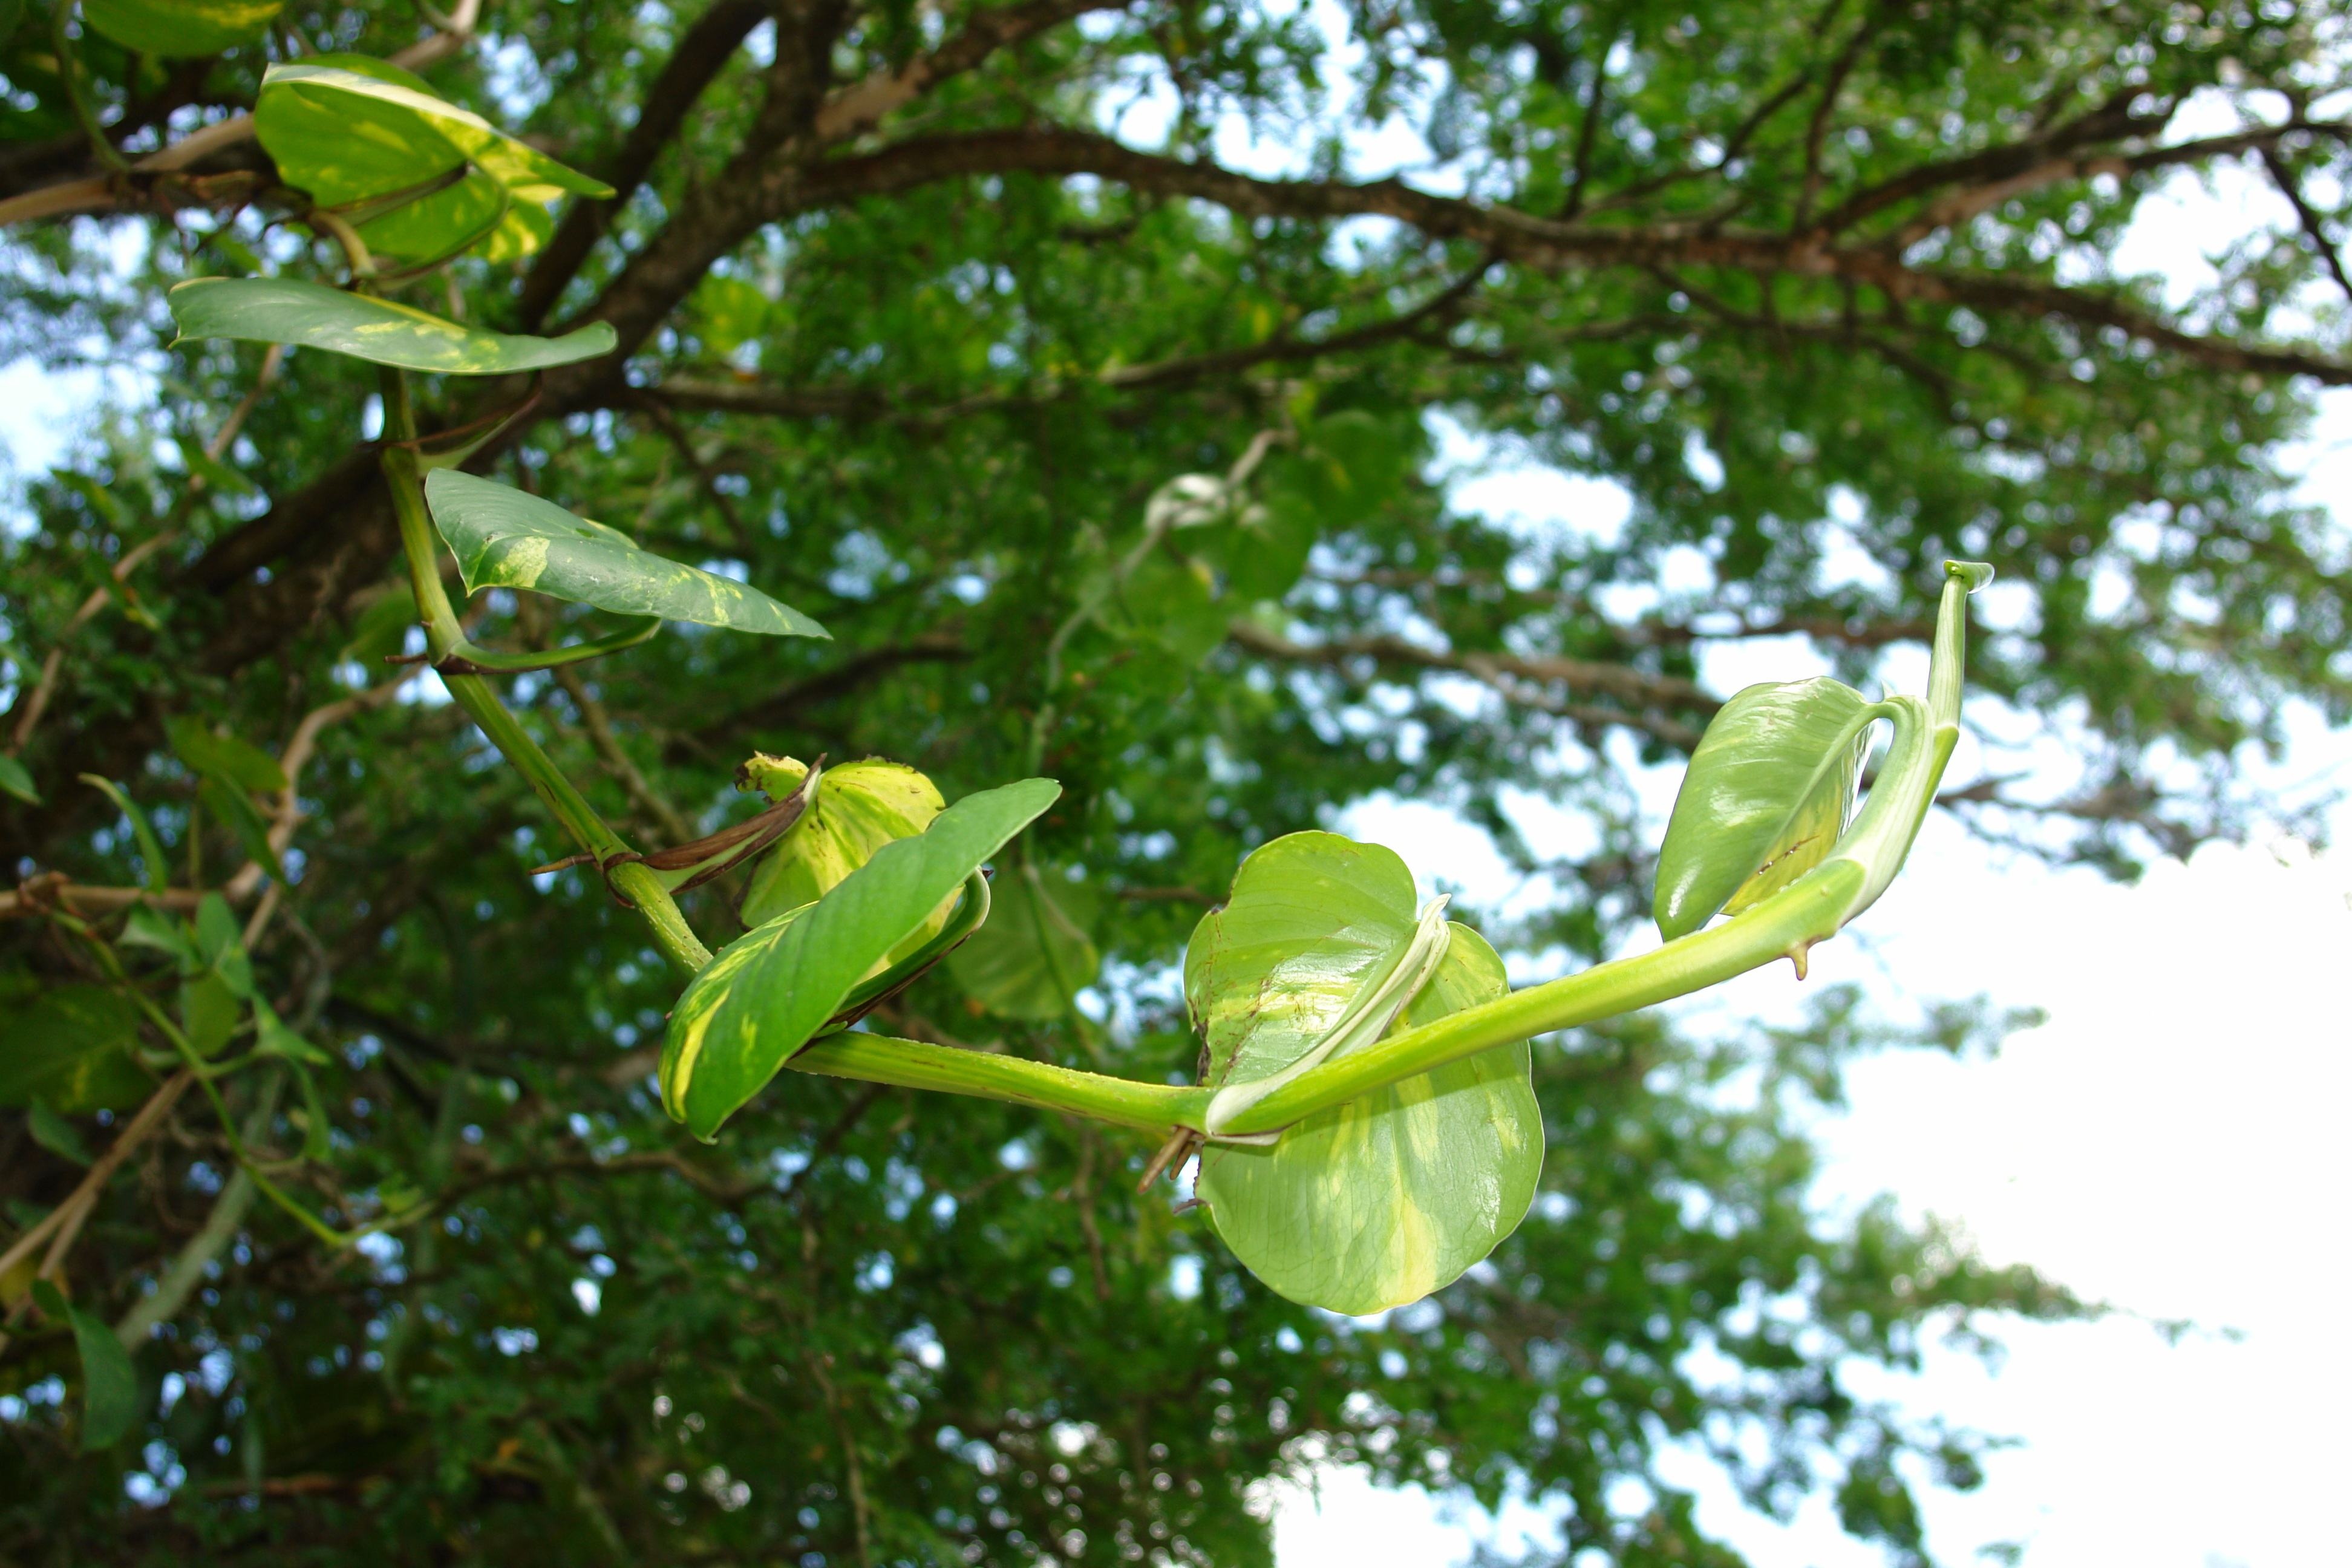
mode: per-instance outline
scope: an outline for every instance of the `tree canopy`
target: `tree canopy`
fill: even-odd
[[[485,253],[416,262],[388,296],[494,333],[596,333],[536,371],[419,381],[422,423],[486,437],[466,464],[717,580],[757,585],[829,635],[728,637],[688,623],[605,658],[499,678],[525,728],[644,852],[748,818],[746,758],[891,758],[957,798],[1034,773],[1063,789],[997,874],[995,929],[875,1014],[913,1038],[1185,1084],[1202,1068],[1181,960],[1250,850],[1385,791],[1460,812],[1550,896],[1535,915],[1467,911],[1503,953],[1545,965],[1615,951],[1648,908],[1657,851],[1632,773],[1687,756],[1721,703],[1702,660],[1726,643],[1801,637],[1853,682],[1929,635],[1947,555],[1987,560],[1968,715],[2016,769],[1951,782],[1942,803],[1986,836],[2125,875],[2278,809],[2233,776],[2300,702],[2341,723],[2352,705],[2343,548],[2278,466],[2322,387],[2352,382],[2341,236],[2352,194],[2339,16],[2327,5],[1989,0],[1251,4],[801,0],[423,5],[38,0],[0,7],[0,221],[10,225],[0,354],[137,373],[21,496],[0,544],[0,836],[17,889],[0,895],[0,1246],[73,1210],[0,1276],[0,1557],[18,1562],[1260,1563],[1269,1555],[1255,1484],[1337,1458],[1397,1479],[1548,1499],[1570,1546],[1622,1564],[1737,1563],[1657,1468],[1668,1443],[1697,1444],[1766,1511],[1827,1489],[1849,1531],[1920,1562],[1919,1489],[1975,1485],[1986,1440],[1857,1397],[1849,1363],[1916,1365],[1924,1338],[2087,1309],[2030,1269],[1994,1269],[1886,1203],[1839,1220],[1813,1205],[1808,1122],[1854,1054],[1895,1041],[1980,1050],[2009,1020],[1964,1004],[1896,1028],[1834,989],[1797,1026],[1704,1033],[1645,1013],[1534,1041],[1534,1086],[1549,1146],[1530,1214],[1487,1260],[1424,1302],[1360,1323],[1275,1295],[1143,1172],[1154,1140],[1023,1107],[796,1076],[699,1144],[667,1118],[651,1071],[680,979],[591,867],[536,874],[569,848],[544,805],[409,653],[416,617],[375,441],[400,440],[376,382],[330,352],[176,336],[165,289],[196,277],[332,280],[335,237],[250,117],[266,68],[331,55],[392,60],[497,131],[436,178],[514,222]],[[201,1096],[157,1096],[148,1025],[74,929],[214,944],[131,986],[193,1033],[240,985],[294,1042]],[[2142,201],[2184,170],[2266,181],[2282,212],[2186,296],[2112,260]],[[1628,516],[1513,523],[1454,505],[1434,463],[1445,431],[1625,491]],[[467,567],[467,634],[486,648],[544,650],[612,627]],[[712,947],[742,930],[741,868],[680,895]],[[131,1384],[87,1389],[77,1347],[110,1329],[131,1349]],[[321,1243],[257,1179],[342,1225],[405,1215],[352,1247]],[[1521,832],[1530,798],[1588,826],[1565,858]]]

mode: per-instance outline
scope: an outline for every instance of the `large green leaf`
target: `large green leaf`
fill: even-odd
[[[405,259],[434,259],[478,245],[491,262],[509,261],[536,250],[552,230],[544,205],[566,193],[609,197],[611,187],[564,165],[476,115],[443,101],[420,78],[381,61],[353,55],[328,55],[268,68],[254,112],[257,133],[287,184],[308,193],[318,206],[345,213],[372,251]]]
[[[81,15],[92,29],[117,43],[145,54],[184,58],[208,56],[257,40],[268,22],[283,8],[284,0],[81,0]]]
[[[1031,779],[968,796],[941,813],[922,834],[891,842],[817,902],[769,921],[730,944],[693,979],[672,1012],[660,1068],[665,1108],[706,1140],[829,1021],[852,991],[982,865],[1060,795],[1060,786],[1052,780]]]
[[[923,832],[945,805],[935,784],[918,770],[877,756],[824,770],[805,812],[757,867],[739,910],[745,924],[755,927],[791,910],[816,900],[862,866],[885,844]],[[756,754],[739,770],[740,780],[780,801],[802,787],[808,767],[793,758]],[[918,943],[944,922],[945,909],[906,940]]]
[[[373,363],[424,372],[482,375],[513,374],[594,358],[613,352],[618,340],[610,323],[595,322],[559,338],[506,335],[467,327],[396,302],[293,279],[205,278],[176,284],[167,298],[183,340],[217,338],[281,343],[328,350]]]
[[[48,988],[6,1019],[5,1048],[0,1048],[0,1105],[26,1106],[37,1096],[63,1113],[79,1115],[103,1109],[118,1110],[139,1104],[153,1088],[153,1081],[138,1068],[131,1054],[141,1014],[131,998],[110,987],[93,984],[72,984]]]
[[[1204,1155],[1197,1189],[1221,1237],[1250,1269],[1280,1295],[1337,1311],[1360,1315],[1420,1299],[1486,1256],[1524,1217],[1542,1168],[1543,1137],[1526,1044],[1502,1046],[1308,1118],[1267,1147],[1213,1145]],[[1186,955],[1186,996],[1209,1044],[1212,1084],[1241,1083],[1281,1070],[1316,1048],[1367,987],[1377,986],[1406,956],[1418,929],[1412,874],[1391,851],[1322,833],[1297,833],[1265,845],[1244,864],[1226,909],[1203,917]],[[1500,960],[1476,932],[1454,923],[1433,975],[1395,1018],[1394,1028],[1418,1026],[1502,995],[1508,986]]]
[[[620,614],[696,623],[755,633],[828,637],[818,623],[753,588],[646,552],[625,535],[526,492],[454,469],[441,468],[427,475],[425,488],[435,521],[457,560],[467,593],[487,587],[526,589]]]
[[[1066,1016],[1075,991],[1092,984],[1100,969],[1100,955],[1084,928],[1087,889],[1024,863],[992,886],[993,907],[987,923],[947,960],[950,972],[969,995],[995,1014],[1016,1019],[1044,1022]]]
[[[35,1300],[44,1313],[65,1320],[71,1328],[83,1369],[84,1402],[81,1445],[83,1451],[91,1452],[110,1447],[130,1431],[141,1414],[137,1374],[122,1344],[101,1319],[71,1307],[53,1282],[39,1279],[34,1285]]]
[[[1817,678],[1794,682],[1754,684],[1736,694],[1716,715],[1695,752],[1676,799],[1660,855],[1653,913],[1667,941],[1698,929],[1720,911],[1735,912],[1784,887],[1824,859],[1846,825],[1864,743],[1866,701],[1859,692],[1832,679]]]

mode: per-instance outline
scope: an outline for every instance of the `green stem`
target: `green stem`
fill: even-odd
[[[526,731],[483,677],[444,673],[441,679],[452,698],[530,784],[577,844],[602,865],[631,847],[597,813]],[[436,540],[415,454],[403,446],[386,444],[381,463],[394,503],[416,602],[425,621],[429,658],[436,662],[458,655],[467,640],[439,576]],[[613,888],[637,907],[667,956],[690,975],[708,963],[711,956],[651,868],[632,861],[614,868],[608,878]],[[403,372],[387,367],[382,380],[386,443],[415,440],[415,423]]]
[[[72,113],[88,138],[100,163],[112,174],[126,174],[130,163],[106,135],[81,88],[78,58],[68,33],[68,22],[75,9],[73,0],[54,0],[53,37],[60,82]]]
[[[1178,1123],[1195,1125],[1204,1115],[1213,1089],[1140,1083],[992,1053],[940,1047],[853,1031],[827,1038],[798,1053],[788,1065],[811,1074],[967,1095],[1071,1112],[1123,1126],[1160,1132]]]
[[[1663,1003],[1700,991],[1782,957],[1798,958],[1812,944],[1835,934],[1867,876],[1861,865],[1835,858],[1723,925],[1681,938],[1650,953],[1612,963],[1517,993],[1395,1036],[1321,1066],[1233,1118],[1225,1131],[1235,1134],[1273,1131],[1390,1084],[1493,1047]]]
[[[547,650],[507,655],[463,641],[449,658],[459,667],[473,667],[466,673],[527,673],[584,661],[641,645],[658,633],[664,622],[654,616],[628,630],[593,640]]]

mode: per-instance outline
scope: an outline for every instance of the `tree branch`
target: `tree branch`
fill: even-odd
[[[673,139],[693,105],[734,55],[747,35],[771,14],[765,0],[717,0],[683,35],[647,92],[621,152],[598,173],[615,192],[610,199],[575,201],[534,261],[517,301],[517,316],[524,331],[536,331],[617,213],[643,184],[660,152]]]
[[[2352,366],[2311,353],[2282,349],[2253,349],[2179,331],[2108,293],[2012,275],[1913,268],[1878,246],[1835,247],[1815,234],[1791,236],[1676,221],[1641,226],[1590,226],[1555,222],[1513,209],[1416,191],[1393,178],[1369,184],[1271,180],[1136,150],[1095,132],[1040,127],[915,139],[865,157],[835,161],[814,172],[803,195],[813,204],[846,202],[951,178],[990,174],[1091,174],[1156,193],[1190,196],[1221,205],[1236,216],[1333,219],[1368,216],[1393,217],[1433,238],[1483,242],[1497,258],[1549,272],[1607,267],[1717,267],[1756,273],[1844,279],[1869,285],[1895,300],[1959,303],[2026,315],[2056,315],[2091,325],[2116,327],[2210,368],[2315,377],[2328,384],[2352,384]]]
[[[1685,751],[1696,748],[1703,730],[1671,715],[1678,711],[1711,716],[1720,703],[1695,684],[1674,678],[1650,676],[1626,668],[1561,658],[1528,658],[1496,654],[1438,652],[1385,635],[1347,637],[1313,645],[1297,643],[1238,618],[1229,626],[1228,640],[1248,653],[1288,662],[1342,668],[1357,660],[1465,674],[1491,687],[1508,700],[1592,727],[1624,726]],[[1562,700],[1544,689],[1555,685],[1572,692],[1612,697],[1641,707],[1616,707]]]
[[[2290,203],[2311,245],[2347,299],[2352,299],[2352,283],[2336,246],[2326,237],[2319,215],[2307,202],[2295,177],[2279,155],[2274,140],[2261,146],[2261,157],[2274,184]]]

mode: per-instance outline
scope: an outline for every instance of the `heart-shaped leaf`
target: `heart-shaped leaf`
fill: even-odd
[[[730,944],[691,981],[672,1013],[660,1067],[665,1108],[706,1140],[829,1022],[860,983],[980,867],[1059,796],[1059,785],[1052,780],[1031,779],[967,796],[941,813],[922,834],[892,841],[816,902],[769,921]]]
[[[1785,887],[1824,859],[1847,824],[1865,740],[1865,700],[1854,689],[1827,677],[1751,686],[1736,694],[1717,712],[1696,750],[1675,805],[1660,856],[1653,913],[1669,941],[1701,928],[1719,911],[1735,912]]]
[[[500,334],[467,327],[406,305],[295,279],[205,278],[173,286],[167,299],[183,340],[215,338],[274,342],[328,350],[373,363],[423,372],[478,375],[518,374],[595,358],[614,352],[618,340],[610,323],[595,322],[555,339]]]
[[[993,906],[988,922],[947,961],[950,972],[969,995],[995,1014],[1015,1019],[1044,1021],[1066,1016],[1076,991],[1092,984],[1100,970],[1101,957],[1075,910],[1082,912],[1088,894],[1086,886],[1046,875],[1033,864],[1024,864],[1013,873],[999,877],[991,889]]]
[[[1266,1147],[1213,1145],[1203,1156],[1197,1190],[1226,1245],[1270,1288],[1290,1299],[1355,1315],[1402,1304],[1443,1287],[1491,1251],[1524,1217],[1540,1173],[1544,1144],[1526,1044],[1505,1045],[1307,1118]],[[1278,1072],[1315,1048],[1359,999],[1404,961],[1419,930],[1412,874],[1391,851],[1318,832],[1276,838],[1244,861],[1227,907],[1202,919],[1187,951],[1186,995],[1209,1043],[1211,1084],[1239,1084]],[[1416,1026],[1502,995],[1508,986],[1500,960],[1476,932],[1454,923],[1434,973],[1397,1016],[1394,1027]]]
[[[869,860],[883,845],[924,831],[945,805],[934,784],[918,770],[877,756],[824,770],[808,807],[756,868],[739,911],[747,925],[754,926],[817,900]],[[808,768],[795,759],[756,754],[739,770],[739,779],[777,801],[802,788]],[[907,940],[915,943],[938,929],[938,923],[929,922]]]
[[[467,593],[488,587],[526,589],[620,614],[696,623],[761,634],[830,637],[818,623],[753,588],[644,551],[625,534],[526,492],[454,469],[441,468],[427,475],[425,488],[435,522],[457,558]]]
[[[439,97],[418,77],[383,61],[339,53],[269,67],[256,103],[255,131],[287,184],[307,192],[317,205],[344,214],[372,251],[404,259],[434,259],[477,246],[494,263],[535,252],[553,228],[543,205],[567,193],[610,197],[611,187],[557,161]]]
[[[51,987],[20,1008],[12,1008],[6,1026],[6,1047],[0,1051],[0,1105],[26,1106],[37,1096],[64,1114],[79,1115],[103,1109],[121,1109],[140,1103],[154,1086],[131,1058],[140,1016],[134,1002],[113,988],[93,984],[75,984]]]
[[[146,54],[179,58],[206,57],[257,39],[268,23],[283,8],[284,0],[81,0],[81,16],[92,29],[123,47]]]

